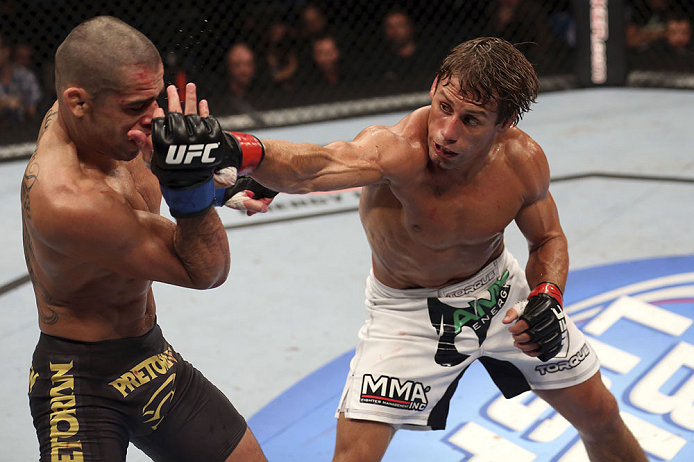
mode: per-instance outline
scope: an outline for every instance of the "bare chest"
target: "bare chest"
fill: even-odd
[[[434,182],[422,181],[413,188],[394,188],[393,193],[402,206],[402,218],[403,231],[413,240],[428,247],[441,249],[464,245],[477,245],[497,239],[517,214],[522,204],[522,194],[511,185],[491,180],[483,180],[464,185],[439,185]]]

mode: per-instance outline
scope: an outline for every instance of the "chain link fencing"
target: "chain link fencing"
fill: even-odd
[[[427,92],[443,57],[458,43],[482,35],[500,36],[517,45],[535,66],[541,81],[541,92],[579,87],[575,71],[583,64],[577,58],[578,31],[576,17],[580,2],[600,3],[600,0],[420,0],[282,1],[226,2],[217,0],[152,2],[59,0],[2,0],[0,7],[0,35],[3,47],[11,47],[11,58],[33,72],[41,92],[33,117],[27,110],[21,117],[11,117],[3,106],[0,116],[0,157],[13,158],[30,153],[43,114],[56,98],[53,82],[53,56],[58,45],[75,25],[96,15],[114,15],[146,34],[158,48],[165,64],[165,82],[182,88],[188,80],[197,83],[200,96],[209,99],[211,110],[227,129],[248,130],[261,127],[297,124],[342,117],[409,109],[428,103]],[[692,0],[609,0],[620,4],[616,14],[624,16],[625,51],[628,75],[624,83],[629,85],[694,87],[691,36]]]

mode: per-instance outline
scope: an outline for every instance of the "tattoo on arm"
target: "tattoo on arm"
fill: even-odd
[[[43,122],[43,129],[47,129],[53,118],[57,113],[57,111],[53,109],[50,109],[45,116]]]
[[[31,220],[31,206],[30,193],[32,188],[38,183],[39,165],[35,158],[36,151],[33,152],[25,172],[21,187],[22,215],[23,241],[25,261],[38,300],[50,303],[52,297],[46,288],[37,277],[34,268],[35,259],[34,254],[34,248],[28,228],[28,224]],[[42,308],[40,303],[36,303],[39,307],[40,322],[50,325],[57,323],[59,316],[54,310],[46,307]]]
[[[38,135],[38,139],[42,139],[41,138],[52,122],[54,117],[57,115],[57,110],[51,108],[45,115]]]
[[[31,215],[30,198],[29,194],[34,185],[38,183],[39,165],[35,158],[36,156],[36,151],[34,151],[30,159],[27,167],[25,171],[21,187],[21,195],[23,214],[25,219],[31,220]]]

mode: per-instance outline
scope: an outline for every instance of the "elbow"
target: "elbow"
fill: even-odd
[[[559,231],[548,236],[540,242],[534,243],[528,240],[528,249],[531,254],[541,250],[547,249],[556,252],[566,252],[568,247],[568,241],[565,235],[562,231]]]
[[[217,288],[218,287],[222,285],[227,280],[228,276],[228,269],[224,274],[219,276],[207,289]]]
[[[196,280],[192,280],[188,287],[192,289],[199,290],[206,290],[216,288],[222,285],[227,279],[227,275],[216,277],[200,278]]]
[[[214,268],[210,267],[210,271],[196,274],[195,276],[191,275],[188,287],[197,290],[206,290],[216,288],[222,285],[227,280],[230,268],[230,260],[227,259],[224,266],[216,271],[212,271]]]
[[[230,268],[230,258],[226,260],[224,267],[216,276],[212,282],[207,288],[209,289],[216,288],[222,285],[227,279],[229,274]]]

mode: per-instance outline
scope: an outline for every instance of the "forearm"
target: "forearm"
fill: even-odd
[[[263,162],[250,176],[265,186],[280,192],[293,193],[305,193],[317,190],[320,184],[316,181],[329,163],[329,157],[324,147],[315,144],[305,143],[293,143],[277,140],[262,140],[265,147],[265,156]]]
[[[526,267],[526,276],[530,287],[533,288],[542,282],[550,282],[555,284],[563,291],[565,286],[569,263],[567,240],[562,232],[546,239],[542,244],[530,247],[528,261]]]
[[[214,208],[210,208],[204,215],[193,218],[178,218],[174,234],[174,250],[188,275],[190,282],[189,287],[197,289],[206,289],[219,286],[226,280],[230,267],[230,255],[227,235],[219,217]]]

